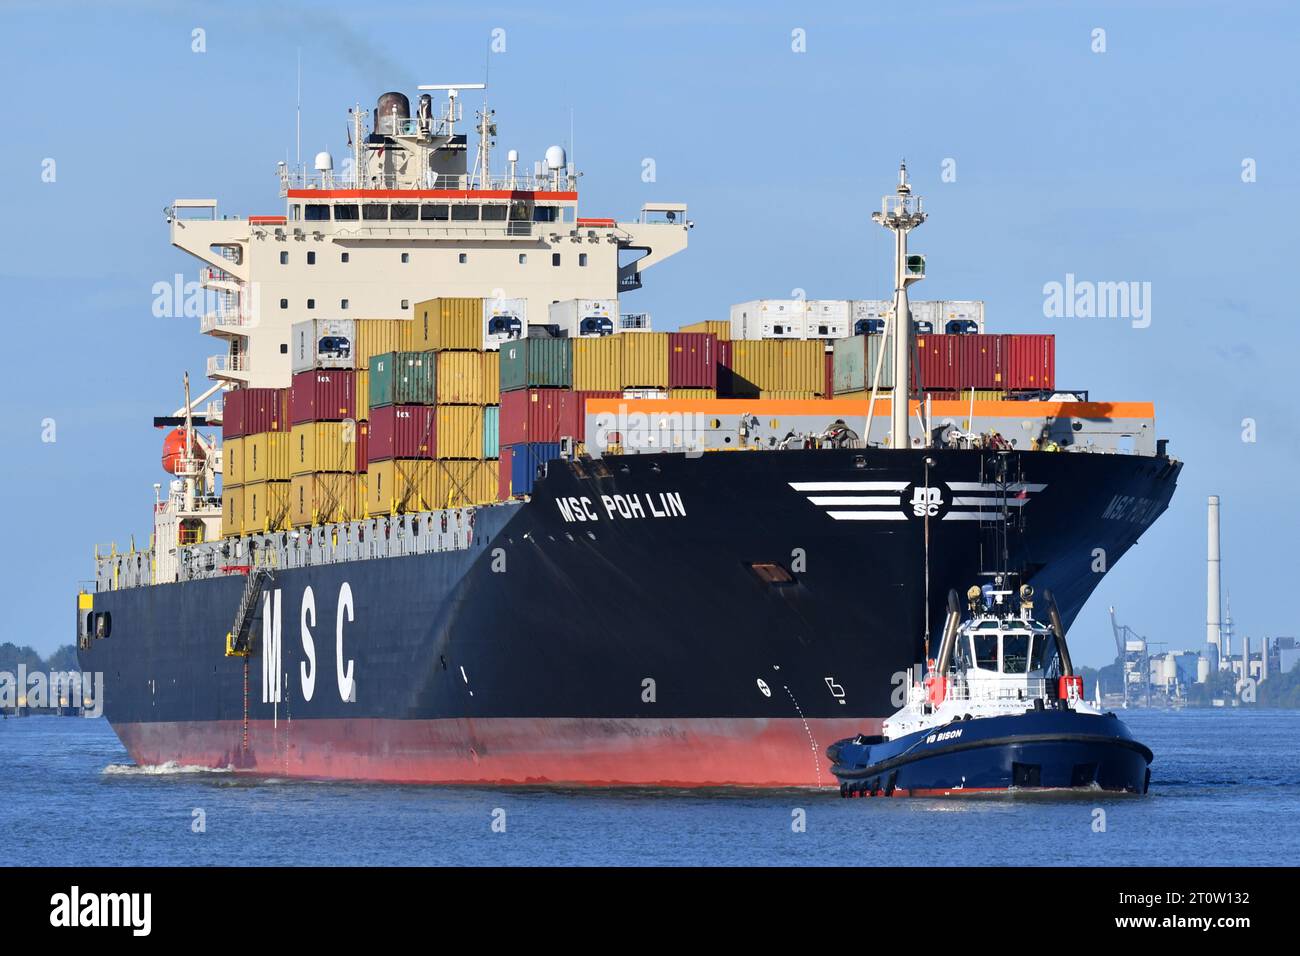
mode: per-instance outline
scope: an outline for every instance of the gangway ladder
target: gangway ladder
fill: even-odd
[[[249,570],[246,583],[231,631],[227,635],[226,656],[248,657],[250,653],[250,638],[252,621],[256,615],[259,600],[266,584],[272,579],[272,572],[268,568],[256,567]]]

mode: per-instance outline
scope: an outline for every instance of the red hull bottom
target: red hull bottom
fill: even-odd
[[[259,775],[401,783],[495,785],[828,787],[837,785],[824,752],[828,743],[860,733],[879,733],[879,719],[623,718],[490,718],[413,720],[367,719],[255,721],[249,723],[247,747],[243,747],[243,725],[240,721],[119,724],[114,729],[136,763],[142,766],[181,765],[235,770]]]

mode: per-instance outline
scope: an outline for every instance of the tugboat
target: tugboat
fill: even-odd
[[[1153,752],[1134,738],[1122,720],[1084,701],[1082,678],[1074,673],[1060,617],[1050,592],[1043,592],[1050,624],[1034,619],[1033,589],[1025,583],[1017,592],[1006,586],[1007,575],[999,575],[995,582],[968,590],[968,616],[964,622],[957,592],[949,591],[947,619],[937,659],[930,661],[925,681],[909,681],[906,704],[883,724],[882,736],[845,738],[827,748],[843,796],[917,796],[1093,790],[1146,794]]]

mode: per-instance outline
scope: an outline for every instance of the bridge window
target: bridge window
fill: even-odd
[[[387,204],[380,204],[370,203],[362,206],[362,216],[363,220],[372,221],[386,221],[388,218],[388,208]]]
[[[996,671],[998,667],[998,639],[996,634],[977,634],[972,637],[973,650],[976,667],[987,670]]]
[[[558,207],[552,206],[538,206],[533,211],[533,222],[555,222],[558,218]]]
[[[451,207],[451,215],[452,221],[477,221],[479,218],[479,207],[475,205],[456,205]]]
[[[358,219],[358,206],[355,204],[337,204],[334,208],[334,217],[335,221],[354,221]]]
[[[1029,669],[1032,671],[1038,671],[1043,669],[1045,665],[1044,659],[1047,647],[1047,640],[1046,635],[1035,635],[1033,638]]]
[[[450,208],[448,204],[425,204],[420,207],[420,219],[426,221],[448,221],[450,213]]]
[[[329,221],[330,217],[330,206],[325,204],[306,204],[304,210],[305,214],[304,219],[307,221]]]
[[[485,221],[505,221],[507,217],[508,207],[502,204],[494,204],[482,206],[482,219]]]
[[[416,221],[418,214],[418,205],[409,203],[396,203],[391,206],[391,219],[395,221]]]
[[[532,208],[530,203],[526,202],[515,202],[510,205],[509,217],[511,221],[517,221],[526,222],[532,220]]]
[[[1003,673],[1012,674],[1023,674],[1028,670],[1030,643],[1030,635],[1023,633],[1014,633],[1003,636]]]

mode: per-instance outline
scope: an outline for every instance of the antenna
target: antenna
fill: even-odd
[[[297,53],[297,88],[296,111],[296,163],[300,168],[301,164],[301,94],[302,88],[301,75],[301,48],[299,47]]]

